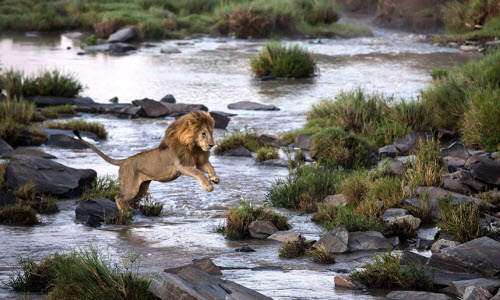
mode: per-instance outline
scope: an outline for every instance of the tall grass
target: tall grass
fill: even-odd
[[[0,102],[0,123],[7,123],[11,121],[21,125],[28,125],[32,119],[35,113],[36,108],[35,104],[24,101],[21,97],[13,96],[8,95],[6,99]]]
[[[428,186],[435,186],[440,187],[443,183],[441,175],[442,174],[442,170],[445,164],[439,152],[439,143],[437,139],[432,138],[428,139],[421,139],[419,142],[419,150],[415,153],[416,157],[416,161],[404,167],[403,174],[408,183],[409,187],[413,189],[417,187]]]
[[[323,225],[327,230],[331,230],[339,225],[344,225],[349,232],[362,231],[383,231],[385,227],[383,223],[375,216],[361,216],[356,214],[351,206],[338,207],[337,213],[332,220],[325,223]]]
[[[69,130],[73,130],[86,131],[91,132],[95,134],[100,138],[105,139],[107,138],[107,132],[105,128],[102,124],[95,122],[88,122],[84,120],[72,120],[68,121],[49,122],[44,125],[48,128],[57,129]]]
[[[272,42],[263,46],[263,48],[259,54],[251,60],[250,64],[252,72],[259,77],[268,76],[272,76],[288,78],[305,78],[314,76],[317,69],[313,55],[306,49],[296,44],[292,45],[288,45],[276,42]]]

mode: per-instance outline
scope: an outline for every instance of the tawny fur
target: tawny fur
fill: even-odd
[[[181,117],[168,127],[164,137],[158,148],[148,150],[122,160],[113,159],[104,154],[91,144],[81,139],[79,133],[75,130],[75,134],[79,138],[106,161],[112,164],[120,166],[119,173],[120,193],[115,199],[121,213],[127,213],[134,203],[142,198],[147,191],[151,181],[169,182],[175,180],[181,175],[186,175],[197,179],[205,190],[209,192],[213,190],[212,182],[219,184],[219,179],[209,161],[210,149],[214,144],[213,133],[214,121],[208,113],[197,111]],[[208,173],[208,178],[203,172]]]

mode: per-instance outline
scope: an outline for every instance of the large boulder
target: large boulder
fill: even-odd
[[[0,138],[0,156],[3,156],[13,151],[14,149],[6,142],[5,141],[1,136]]]
[[[312,136],[303,134],[298,134],[294,142],[294,147],[300,149],[309,151],[311,149],[312,145]]]
[[[470,168],[473,177],[476,179],[491,185],[500,186],[500,164],[487,164],[483,162],[473,164]]]
[[[87,199],[79,203],[75,210],[75,214],[76,218],[89,223],[89,220],[94,219],[100,222],[103,222],[107,220],[112,219],[119,215],[119,210],[115,202],[105,198],[101,198],[97,199]]]
[[[444,177],[443,180],[443,187],[445,190],[449,190],[460,194],[469,195],[472,193],[472,189],[467,185],[462,182],[460,178],[452,178]]]
[[[266,239],[273,234],[279,231],[273,223],[269,221],[259,220],[250,223],[248,229],[249,227],[250,234],[252,237],[262,239]]]
[[[91,105],[96,103],[92,99],[87,97],[79,98],[56,97],[54,96],[37,96],[35,97],[31,97],[25,98],[26,101],[35,103],[39,107],[53,106],[66,105]]]
[[[442,148],[440,149],[440,153],[443,157],[447,157],[449,156],[463,159],[465,162],[471,155],[465,146],[465,145],[459,142],[456,142],[446,148]]]
[[[7,165],[5,176],[9,187],[15,190],[29,182],[34,182],[36,192],[50,194],[60,197],[76,197],[80,196],[84,189],[89,187],[94,179],[97,175],[95,171],[90,169],[74,169],[55,162],[48,159],[32,156],[20,155],[12,158]]]
[[[428,263],[429,266],[457,272],[477,273],[492,277],[500,275],[500,242],[499,242],[487,237],[482,237],[460,245],[443,249],[432,255]]]
[[[160,102],[171,103],[176,103],[176,101],[175,97],[171,94],[168,94],[166,95],[160,99]]]
[[[10,159],[16,156],[22,155],[35,156],[48,159],[53,159],[58,158],[55,156],[47,153],[41,150],[37,149],[28,148],[22,147],[18,147],[11,152],[7,154],[1,156],[1,158],[6,159]]]
[[[188,267],[194,268],[202,271],[208,274],[215,275],[222,275],[222,273],[218,266],[214,264],[212,260],[209,258],[204,258],[200,259],[195,259],[189,264],[177,267],[169,268],[165,269],[164,272],[168,273],[177,274],[183,270],[184,269]]]
[[[280,109],[273,105],[267,105],[259,103],[248,101],[241,101],[239,102],[233,103],[228,105],[229,110],[230,109],[248,110],[267,111],[275,111]]]
[[[483,182],[476,179],[474,177],[472,172],[465,170],[461,170],[456,173],[458,173],[458,177],[461,183],[462,183],[476,191],[483,191],[487,189],[488,188],[487,184],[483,183]]]
[[[462,298],[464,300],[488,300],[492,298],[493,296],[489,291],[483,288],[479,287],[472,286],[468,286],[465,290],[463,295]]]
[[[463,296],[467,288],[471,286],[485,289],[486,290],[491,293],[495,293],[500,286],[500,279],[488,278],[479,278],[477,279],[473,279],[458,281],[454,281],[450,286],[450,291],[459,297]]]
[[[210,112],[211,117],[214,119],[215,123],[214,127],[218,129],[226,129],[231,119],[229,117],[226,113],[222,112],[221,112],[214,111]]]
[[[445,288],[451,285],[455,281],[460,281],[474,279],[483,278],[483,276],[479,274],[475,274],[459,272],[453,272],[444,270],[437,268],[428,269],[434,271],[434,284],[436,288]]]
[[[419,264],[425,265],[427,263],[428,259],[428,258],[422,255],[412,252],[409,250],[403,250],[399,256],[400,262],[402,265]]]
[[[145,98],[141,100],[136,100],[132,101],[132,104],[136,106],[141,107],[141,109],[138,113],[140,116],[145,117],[149,117],[153,118],[165,116],[169,114],[169,110],[160,102],[146,98]]]
[[[322,246],[326,249],[326,251],[332,254],[348,252],[348,242],[349,234],[344,224],[336,227],[327,233],[323,235],[320,239],[315,245],[315,247]]]
[[[168,116],[173,117],[179,117],[192,112],[199,111],[203,111],[208,112],[208,108],[205,105],[201,104],[187,104],[173,103],[161,102],[161,104],[165,106],[168,110],[169,111]]]
[[[391,241],[383,236],[382,233],[374,231],[367,231],[365,232],[353,232],[349,233],[348,238],[348,248],[349,252],[371,250],[392,249],[393,245]]]
[[[89,148],[87,145],[80,140],[70,136],[63,134],[52,134],[51,136],[50,134],[47,144],[54,147],[66,149],[85,149]]]
[[[448,300],[452,299],[445,294],[419,291],[393,291],[388,294],[387,294],[386,298],[392,300],[420,300],[424,299],[429,300]]]
[[[137,38],[138,34],[138,31],[136,27],[130,26],[132,27],[127,27],[119,30],[109,36],[106,42],[109,43],[115,43],[120,42],[122,43],[131,41]]]
[[[487,157],[487,156],[475,154],[470,157],[469,158],[465,163],[464,168],[469,169],[470,169],[471,166],[477,163],[484,162],[482,163],[491,164],[495,164],[495,161]]]

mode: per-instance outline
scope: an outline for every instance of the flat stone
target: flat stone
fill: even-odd
[[[402,204],[406,206],[416,207],[418,208],[422,208],[423,206],[423,204],[419,199],[415,198],[410,198],[408,199],[406,198],[402,200]]]
[[[446,156],[443,158],[447,165],[452,165],[459,168],[464,166],[465,164],[465,160],[461,158],[452,156]]]
[[[141,100],[136,100],[132,101],[132,104],[136,106],[141,107],[141,109],[138,113],[140,116],[145,117],[149,117],[153,118],[165,116],[169,114],[170,112],[163,104],[163,103],[150,99],[145,98]]]
[[[434,272],[434,285],[438,288],[444,288],[450,286],[453,282],[454,281],[458,281],[474,279],[483,278],[483,276],[479,274],[475,274],[460,272],[453,272],[444,270],[437,268],[431,268]],[[431,270],[430,267],[429,270]]]
[[[442,249],[456,246],[461,244],[459,242],[447,239],[440,239],[433,243],[433,244],[431,248],[431,251],[434,252],[440,251]]]
[[[378,164],[378,169],[391,174],[396,175],[402,175],[403,171],[403,164],[404,163],[399,160],[389,157],[382,159]]]
[[[389,157],[394,158],[400,154],[399,150],[397,149],[395,145],[388,145],[384,147],[378,149],[378,155],[381,157]]]
[[[269,236],[267,239],[272,240],[274,240],[282,242],[295,241],[299,239],[300,233],[293,231],[279,231]]]
[[[200,259],[195,259],[189,264],[177,267],[169,268],[165,269],[164,272],[169,273],[177,274],[183,270],[184,269],[188,267],[194,268],[202,271],[208,274],[215,275],[222,275],[222,273],[218,266],[214,264],[212,260],[209,258],[204,258]]]
[[[463,168],[470,169],[471,166],[477,163],[484,162],[482,163],[489,164],[495,164],[494,160],[487,157],[483,155],[472,155],[466,162]]]
[[[412,252],[408,250],[403,250],[399,256],[400,260],[400,263],[404,265],[415,264],[419,264],[424,265],[428,262],[428,258],[422,255]]]
[[[312,145],[312,136],[303,134],[298,134],[294,142],[294,147],[300,149],[309,151],[311,149]]]
[[[211,111],[213,112],[210,112],[211,117],[214,119],[215,125],[214,127],[218,129],[226,129],[231,119],[226,114],[219,112]]]
[[[2,156],[2,157],[11,152],[14,150],[1,136],[0,139],[0,156]]]
[[[273,105],[267,105],[259,103],[248,101],[241,101],[239,102],[233,103],[228,105],[229,110],[230,109],[248,110],[267,111],[276,111],[280,109]]]
[[[476,191],[482,191],[487,190],[488,186],[484,183],[480,181],[475,179],[472,172],[465,170],[462,170],[458,171],[458,177],[461,183],[462,183]]]
[[[405,222],[411,225],[413,229],[418,229],[419,225],[420,227],[421,219],[416,217],[415,217],[411,215],[404,215],[406,216],[398,217],[388,217],[384,218],[384,221],[388,224],[398,223],[400,224]]]
[[[441,155],[444,157],[450,156],[460,158],[464,160],[466,160],[471,156],[469,152],[466,148],[465,145],[459,142],[456,142],[446,148],[441,148],[440,151]]]
[[[398,217],[402,217],[410,214],[408,210],[400,208],[390,208],[385,211],[382,216],[382,219]]]
[[[349,252],[371,250],[378,250],[382,249],[386,250],[388,249],[392,249],[393,247],[392,241],[384,237],[380,232],[372,231],[367,231],[365,232],[353,232],[349,233],[348,237],[348,246]]]
[[[218,155],[225,156],[233,156],[248,157],[252,157],[251,152],[247,149],[244,147],[242,146],[235,149],[231,149],[218,154]]]
[[[467,185],[462,182],[461,179],[457,178],[443,178],[443,187],[445,190],[449,190],[455,192],[466,195],[470,195],[472,193],[472,189]]]
[[[496,292],[500,286],[500,279],[488,278],[477,278],[479,279],[474,279],[459,281],[454,281],[450,286],[450,291],[461,298],[464,295],[466,288],[470,286],[479,287],[484,289],[491,293]]]
[[[337,275],[334,277],[334,281],[335,287],[338,287],[350,289],[366,289],[367,287],[363,284],[353,279],[348,275]]]
[[[348,251],[348,244],[349,234],[344,224],[336,227],[322,236],[321,236],[319,241],[314,245],[315,247],[322,246],[331,254],[344,253]]]
[[[340,194],[335,194],[337,195],[330,195],[326,196],[323,200],[324,203],[332,205],[336,207],[339,206],[345,206],[347,203],[347,201],[344,195]]]
[[[249,227],[250,234],[252,237],[262,239],[266,239],[273,234],[279,231],[273,223],[269,221],[258,220],[250,223],[248,229]]]
[[[472,286],[468,286],[465,290],[465,291],[462,297],[463,300],[488,300],[494,296],[487,290],[483,288],[479,287]]]
[[[174,54],[181,53],[181,50],[179,48],[175,47],[162,47],[160,50],[161,53],[168,54]]]
[[[115,32],[109,36],[106,42],[108,43],[127,42],[134,40],[138,35],[138,29],[133,26],[129,27],[127,27],[119,30]]]
[[[386,295],[387,300],[388,299],[395,300],[424,300],[422,299],[429,300],[450,300],[451,298],[446,295],[441,293],[437,293],[418,291],[393,291]]]
[[[500,186],[500,164],[488,164],[481,162],[471,166],[470,169],[474,178],[486,183],[492,185]]]

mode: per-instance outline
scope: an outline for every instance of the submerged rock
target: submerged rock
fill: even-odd
[[[97,45],[91,46],[87,46],[82,49],[85,50],[83,51],[92,53],[93,52],[98,52],[119,53],[124,53],[128,51],[136,50],[136,48],[134,45],[125,43],[108,43],[106,44]]]
[[[249,227],[250,234],[252,237],[262,239],[266,239],[273,234],[279,231],[273,223],[269,221],[258,220],[250,223],[248,229]]]
[[[418,291],[393,291],[386,295],[387,300],[388,299],[395,300],[424,300],[422,299],[429,300],[450,300],[451,298],[446,295],[441,293],[437,293]]]
[[[280,109],[273,105],[267,105],[259,103],[248,101],[241,101],[239,102],[233,103],[228,105],[229,110],[230,109],[248,110],[267,111],[275,111]]]
[[[222,273],[218,266],[214,264],[212,260],[209,258],[203,258],[201,259],[195,259],[189,264],[177,267],[169,268],[165,269],[164,272],[168,273],[177,274],[186,268],[190,267],[193,268],[200,270],[208,274],[215,275],[222,275]]]

